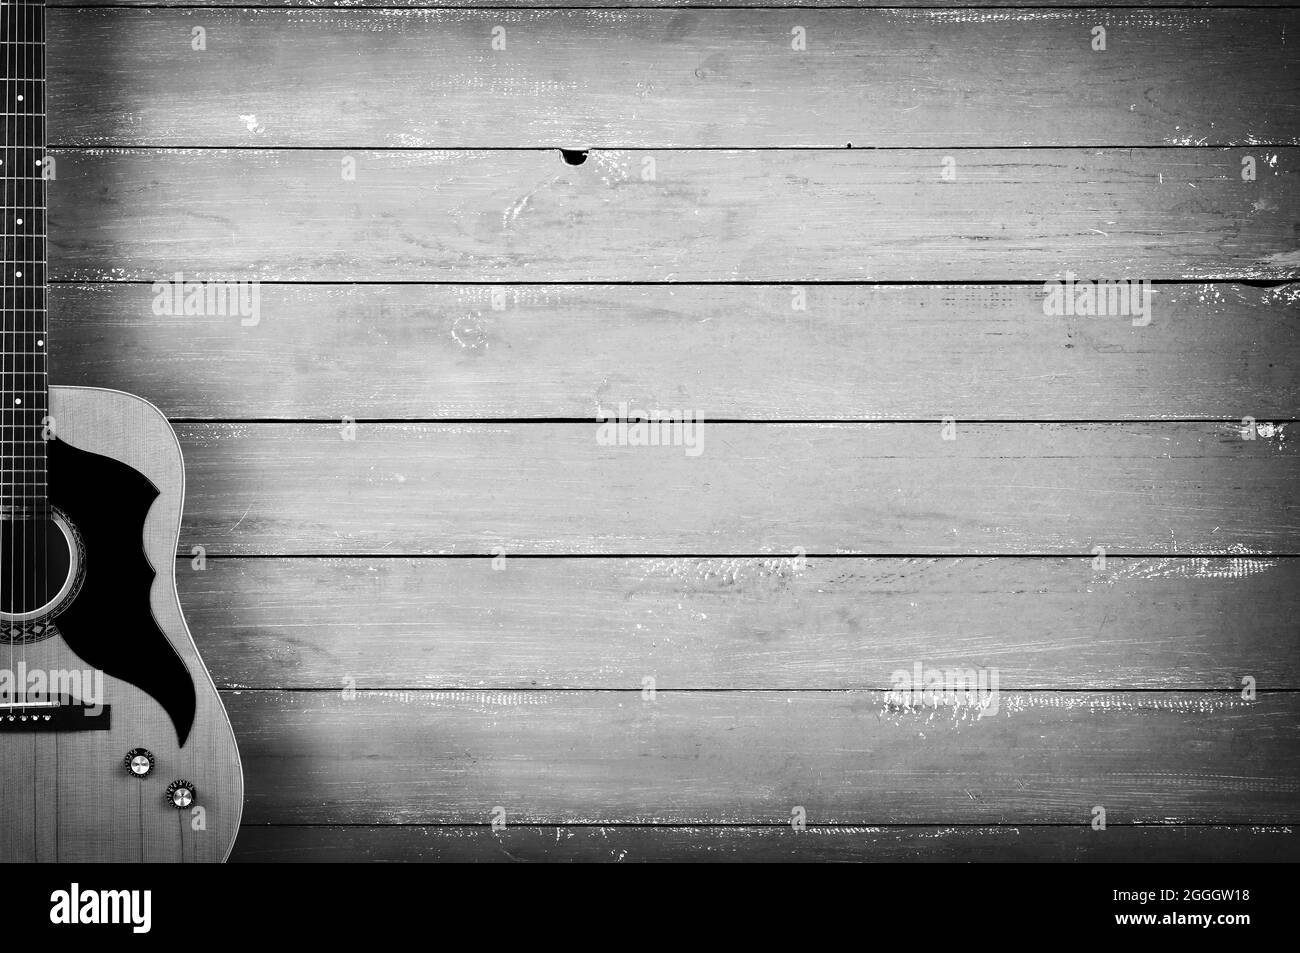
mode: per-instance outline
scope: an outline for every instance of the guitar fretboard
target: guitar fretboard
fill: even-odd
[[[48,412],[46,309],[46,185],[54,170],[46,166],[45,79],[45,0],[3,0],[0,4],[0,83],[3,88],[3,146],[0,151],[3,222],[0,232],[3,271],[0,286],[0,495],[5,515],[42,509],[46,499],[46,419]]]

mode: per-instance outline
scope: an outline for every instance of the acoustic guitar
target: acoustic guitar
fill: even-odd
[[[107,389],[48,386],[46,196],[58,178],[54,160],[46,156],[44,2],[4,0],[0,13],[5,97],[3,161],[3,326],[0,330],[0,694],[0,862],[165,862],[224,861],[233,844],[242,811],[243,781],[234,735],[219,697],[190,637],[175,589],[176,557],[184,489],[184,472],[178,439],[160,410],[138,397]]]

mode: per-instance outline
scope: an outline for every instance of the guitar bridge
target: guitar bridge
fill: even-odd
[[[79,731],[108,731],[111,725],[110,706],[106,705],[87,706],[82,704],[57,701],[16,701],[0,704],[0,733],[12,732]]]

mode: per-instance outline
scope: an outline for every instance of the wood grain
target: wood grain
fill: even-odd
[[[489,823],[495,806],[504,807],[507,823],[789,823],[794,806],[805,807],[808,824],[1089,823],[1098,804],[1110,823],[1296,823],[1300,767],[1300,696],[1261,694],[1251,703],[1232,693],[1000,693],[998,714],[977,719],[968,708],[888,710],[879,692],[659,692],[648,702],[637,692],[358,692],[224,692],[240,740],[248,782],[248,823]]]
[[[954,150],[957,180],[941,180],[942,153],[933,151],[837,151],[593,152],[582,166],[566,165],[558,151],[424,152],[208,150],[76,150],[57,153],[58,187],[50,189],[50,277],[57,280],[197,278],[314,281],[772,281],[984,281],[1062,279],[1069,271],[1087,278],[1289,280],[1300,276],[1300,190],[1295,187],[1297,149],[1257,149],[1259,179],[1241,181],[1243,150],[1175,149],[1150,150]],[[356,162],[354,182],[343,179],[348,159]]]
[[[1300,688],[1300,660],[1293,620],[1300,614],[1300,560],[1251,557],[1111,559],[1100,569],[1088,558],[882,559],[812,557],[800,565],[793,559],[508,559],[498,572],[490,559],[210,559],[196,572],[190,559],[177,565],[182,598],[213,675],[222,688],[341,688],[346,682],[358,688],[637,689],[651,676],[659,689],[890,688],[892,674],[920,660],[938,668],[997,668],[1002,688],[1229,689],[1251,675],[1260,688]]]
[[[51,141],[61,145],[517,147],[862,147],[1101,146],[1300,144],[1300,104],[1285,35],[1300,33],[1300,12],[1252,10],[970,11],[956,10],[483,10],[109,10],[50,12]],[[1099,24],[1107,30],[1107,50],[1093,51],[1091,30]],[[191,30],[206,30],[207,50],[191,49]],[[803,28],[807,49],[792,50],[794,27]],[[491,47],[496,27],[505,29],[506,50]]]
[[[231,860],[237,862],[661,862],[859,862],[1132,862],[1136,857],[1148,862],[1295,862],[1300,856],[1295,833],[1290,827],[1232,826],[1197,827],[1109,825],[1103,833],[1086,826],[946,827],[810,827],[798,833],[789,827],[719,826],[702,827],[568,826],[510,826],[497,832],[486,826],[248,826],[243,827]]]
[[[302,9],[359,8],[383,7],[421,9],[509,8],[610,8],[749,8],[806,9],[807,3],[797,0],[544,0],[459,0],[292,0],[266,0],[254,5],[248,0],[204,0],[203,7],[256,7]],[[853,8],[888,8],[934,7],[933,0],[836,0],[835,6]],[[104,6],[119,7],[147,6],[164,8],[201,6],[192,0],[114,0]],[[1024,0],[947,0],[944,6],[953,8],[976,7],[1025,7]],[[1034,7],[1064,8],[1077,7],[1094,8],[1097,0],[1039,0]],[[1289,7],[1287,0],[1237,0],[1232,6],[1264,9]],[[1107,7],[1151,7],[1151,0],[1109,0]],[[1223,6],[1223,0],[1184,0],[1178,5],[1192,8]],[[83,7],[86,0],[48,0],[49,8]]]
[[[143,392],[173,417],[198,418],[361,416],[375,418],[589,417],[599,405],[690,406],[712,419],[841,419],[966,417],[1056,420],[1243,416],[1291,418],[1300,401],[1300,284],[1266,288],[1227,284],[1155,285],[1151,324],[1139,328],[1123,317],[1044,316],[1041,285],[689,286],[261,285],[256,326],[238,316],[156,315],[149,284],[54,285],[50,297],[59,346],[51,356],[54,380]]]
[[[958,423],[952,442],[936,424],[704,424],[697,457],[682,446],[601,446],[595,421],[584,424],[355,424],[205,424],[180,425],[192,487],[180,552],[201,544],[211,554],[491,554],[496,546],[514,554],[790,554],[797,546],[809,553],[910,554],[1089,554],[1098,545],[1115,555],[1293,553],[1300,533],[1294,494],[1299,453],[1285,426],[1248,441],[1236,425],[1187,423],[1046,425]]]

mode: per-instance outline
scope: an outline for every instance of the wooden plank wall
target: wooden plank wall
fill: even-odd
[[[117,387],[149,397],[174,419],[186,453],[189,495],[180,548],[182,601],[238,732],[249,795],[236,860],[1295,860],[1300,804],[1300,523],[1294,431],[1300,387],[1300,86],[1293,51],[1300,11],[1273,2],[1080,5],[851,3],[820,10],[771,2],[430,4],[52,3],[49,15],[49,131],[58,173],[49,220],[56,383]],[[885,693],[914,668],[997,670],[996,711],[953,698],[914,708]],[[703,416],[696,446],[606,445],[595,418],[620,407]],[[1048,312],[1044,282],[1066,279],[1153,282],[1143,315]],[[243,282],[246,309],[173,306],[172,281]]]

